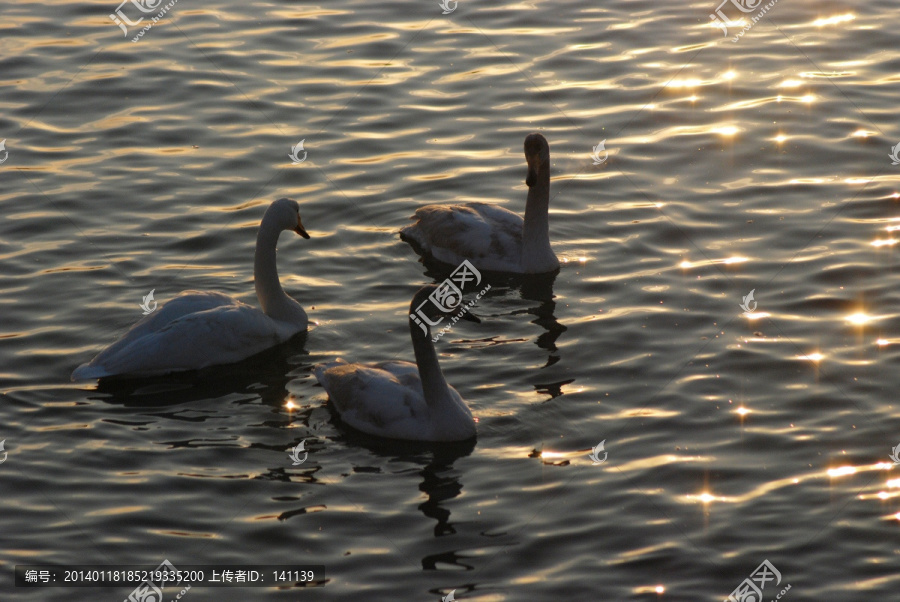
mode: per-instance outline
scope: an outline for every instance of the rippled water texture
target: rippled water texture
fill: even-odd
[[[561,600],[722,601],[766,559],[782,574],[765,588],[766,601],[791,584],[782,601],[896,599],[900,481],[889,454],[900,441],[896,257],[900,171],[887,155],[899,142],[898,12],[895,1],[820,2],[781,0],[734,43],[747,18],[723,34],[710,20],[717,0],[490,3],[421,1],[332,0],[322,4],[181,0],[135,43],[109,18],[116,1],[60,3],[7,2],[0,28],[0,136],[9,155],[0,167],[0,436],[8,456],[0,466],[0,598],[5,601],[123,600],[129,589],[14,589],[11,567],[24,563],[323,564],[313,587],[190,590],[184,600],[439,600],[453,589],[456,600],[557,602]],[[524,211],[524,135],[541,131],[552,146],[550,237],[564,267],[551,279],[491,277],[492,288],[475,309],[482,324],[459,323],[437,343],[443,371],[478,417],[478,440],[466,445],[406,445],[360,436],[334,419],[311,367],[321,361],[412,359],[406,308],[415,289],[447,275],[423,263],[397,233],[417,207],[430,203],[481,200]],[[161,304],[185,289],[218,290],[253,304],[252,258],[258,224],[267,204],[283,195],[298,199],[310,240],[284,234],[278,252],[282,283],[316,322],[308,334],[253,360],[207,373],[108,385],[69,382],[69,374],[141,318],[140,301],[152,289]],[[294,467],[287,452],[305,439],[309,460]],[[587,454],[603,440],[608,458],[596,465]],[[295,164],[288,155],[301,140],[306,159]]]

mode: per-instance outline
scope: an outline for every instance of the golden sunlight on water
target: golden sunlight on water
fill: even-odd
[[[212,563],[255,554],[265,563],[312,554],[327,561],[329,573],[313,586],[340,600],[485,599],[721,600],[767,557],[804,599],[890,599],[900,587],[892,535],[900,523],[900,481],[887,457],[896,437],[896,259],[900,170],[887,159],[895,144],[899,81],[892,46],[900,16],[890,3],[860,3],[851,10],[781,0],[761,19],[729,2],[728,34],[752,24],[737,44],[702,25],[722,0],[705,5],[576,2],[500,4],[330,0],[327,8],[274,8],[225,0],[214,9],[177,7],[136,45],[108,18],[62,4],[50,15],[42,4],[12,3],[0,113],[0,178],[2,279],[0,343],[3,389],[0,475],[9,497],[0,525],[15,559],[74,559],[96,552],[151,562],[171,553]],[[528,188],[523,138],[539,130],[550,141],[550,238],[562,268],[550,278],[483,273],[494,287],[474,309],[483,323],[463,325],[434,346],[444,376],[471,408],[478,435],[464,444],[393,442],[361,433],[333,414],[334,402],[317,382],[314,365],[341,357],[362,361],[414,360],[406,314],[413,291],[448,277],[397,234],[422,205],[485,201],[523,215]],[[264,207],[281,195],[298,199],[313,236],[302,244],[282,238],[278,248],[280,283],[309,312],[310,332],[256,360],[222,370],[146,383],[68,383],[72,370],[142,319],[137,301],[153,288],[163,304],[185,289],[219,291],[254,304],[254,247]],[[300,465],[287,459],[304,441],[315,451]],[[309,160],[288,161],[288,149],[306,140]],[[299,587],[266,591],[273,600],[295,600]]]
[[[845,318],[846,321],[858,326],[862,326],[879,318],[870,316],[862,312],[857,312],[850,315]]]
[[[695,261],[683,260],[678,266],[685,270],[699,267],[719,264],[724,265],[740,264],[741,263],[748,262],[750,259],[746,257],[735,256],[721,259],[710,259]]]
[[[818,19],[812,23],[813,26],[820,27],[853,21],[856,17],[853,13],[847,13],[838,15],[830,17]]]
[[[706,505],[716,502],[729,502],[733,501],[732,499],[724,496],[716,496],[706,490],[700,494],[688,495],[685,498],[690,501],[698,501]]]
[[[752,321],[759,320],[765,318],[772,317],[773,314],[763,311],[754,311],[749,313],[745,312],[741,314],[746,319]]]

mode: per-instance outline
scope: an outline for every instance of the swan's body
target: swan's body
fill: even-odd
[[[349,364],[340,359],[330,363],[317,365],[315,371],[317,379],[327,392],[334,407],[344,422],[365,433],[388,438],[423,441],[460,441],[472,438],[476,435],[475,423],[470,410],[458,392],[446,382],[439,365],[430,332],[424,332],[410,319],[410,327],[416,362],[392,361],[369,364]],[[436,287],[429,286],[420,290],[414,298],[410,308],[411,315]]]
[[[308,320],[304,309],[282,290],[275,265],[276,245],[281,230],[292,230],[309,239],[300,219],[298,203],[285,197],[272,203],[263,217],[257,239],[254,270],[255,287],[262,311],[222,293],[185,291],[139,321],[119,340],[104,350],[88,363],[79,366],[72,374],[72,380],[100,378],[118,375],[145,376],[197,369],[240,361],[285,341],[308,328]]]
[[[401,229],[401,235],[413,241],[424,251],[440,261],[456,265],[467,259],[479,270],[519,273],[542,273],[553,272],[559,268],[559,262],[550,245],[548,216],[550,175],[549,146],[543,135],[535,133],[526,137],[524,146],[528,167],[527,184],[529,188],[524,219],[519,215],[499,206],[476,202],[459,205],[431,205],[418,209],[413,218],[416,222]]]

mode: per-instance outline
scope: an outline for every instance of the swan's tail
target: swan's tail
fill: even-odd
[[[72,382],[96,379],[112,375],[102,366],[98,365],[93,365],[89,363],[86,363],[81,365],[72,372],[71,379]]]
[[[326,363],[317,364],[314,368],[314,372],[318,382],[324,387],[327,393],[330,388],[330,380],[326,372],[330,369],[339,366],[348,364],[347,362],[341,358],[337,358],[335,361]]]

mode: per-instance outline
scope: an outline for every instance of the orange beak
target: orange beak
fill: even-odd
[[[306,239],[310,239],[310,236],[304,228],[300,219],[298,215],[298,221],[297,225],[294,229],[294,231],[301,236]]]

